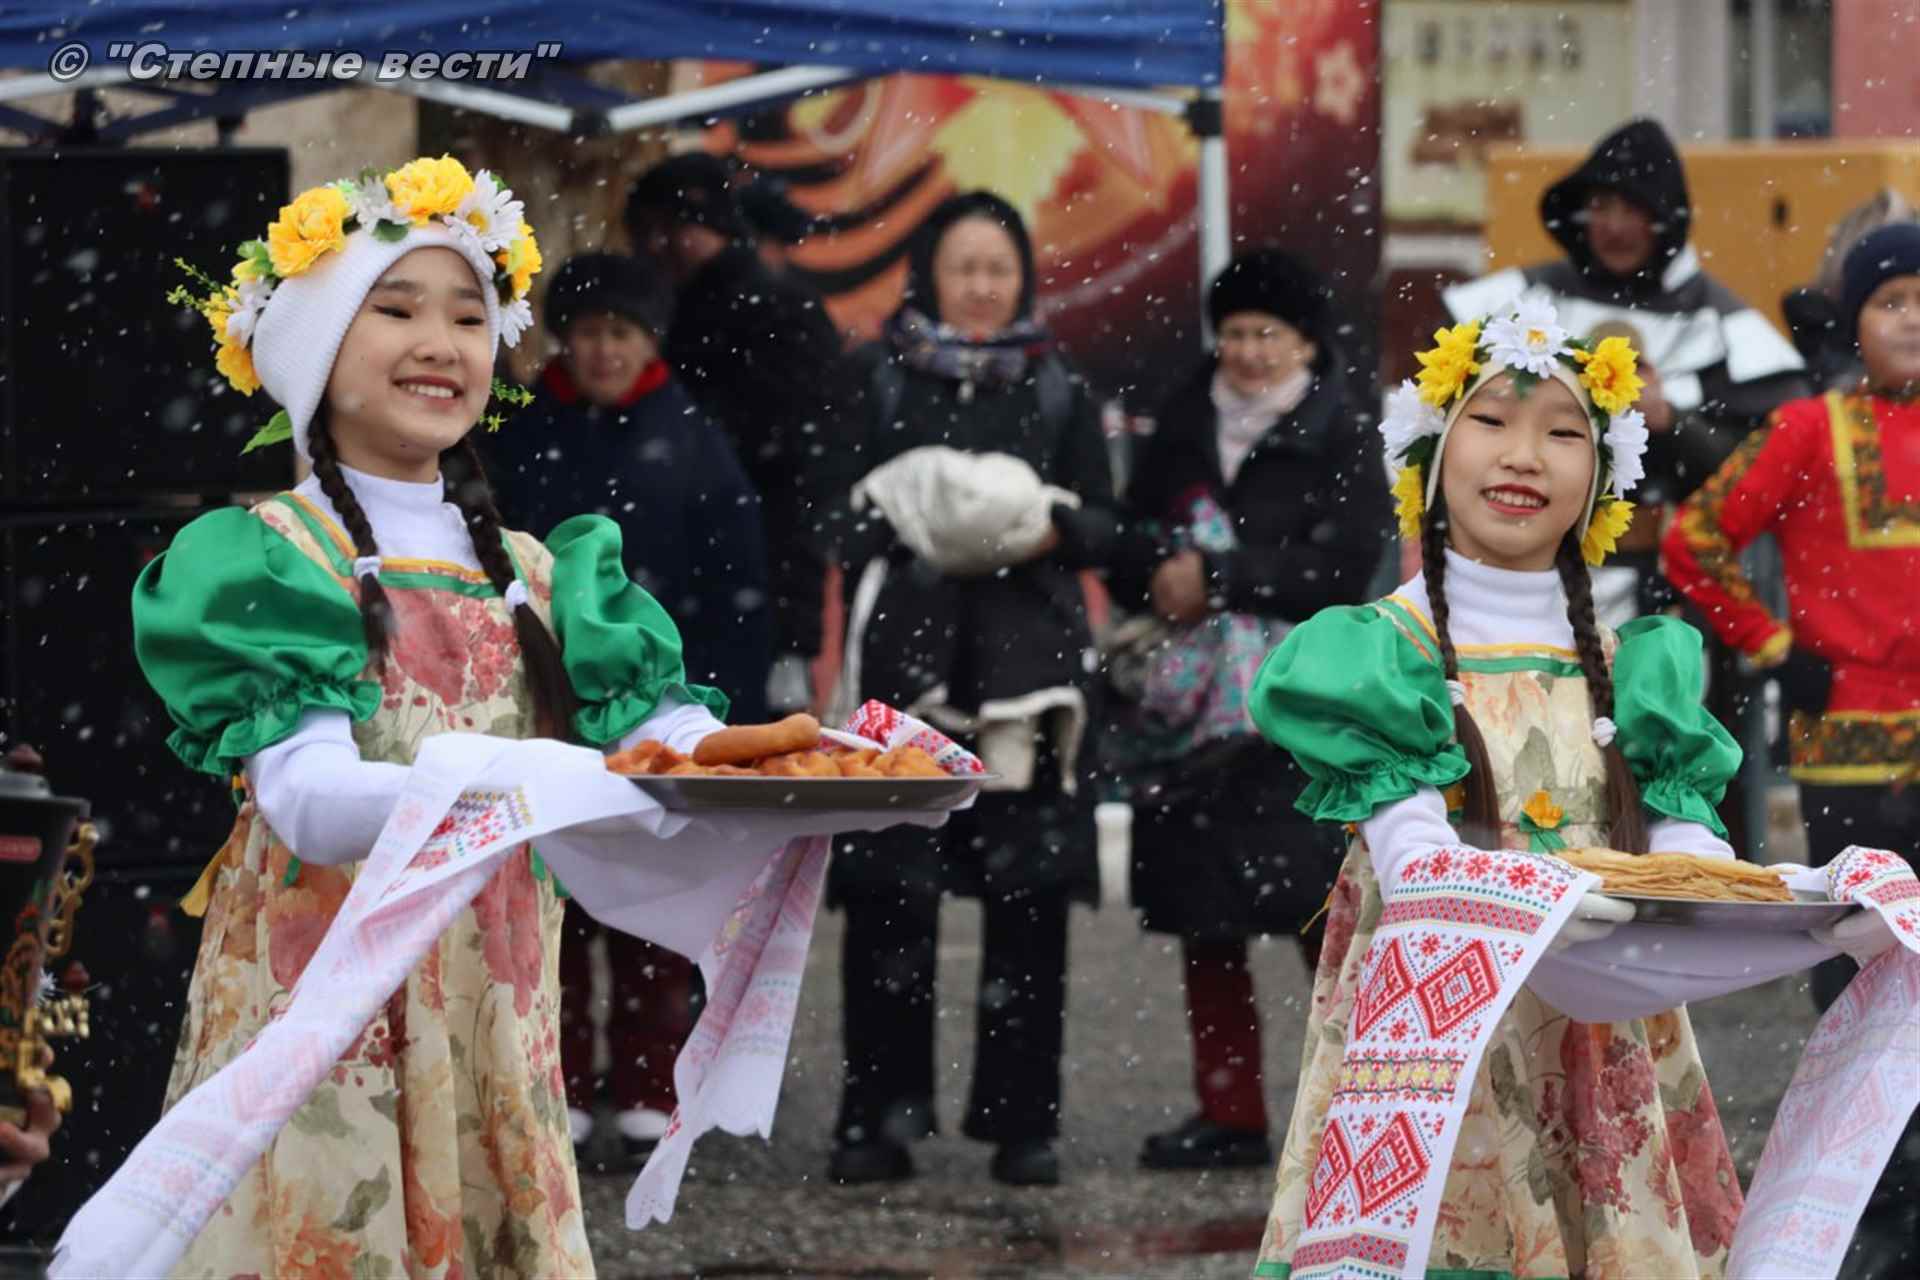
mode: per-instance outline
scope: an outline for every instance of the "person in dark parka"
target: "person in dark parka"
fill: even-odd
[[[728,432],[763,504],[776,627],[777,668],[770,696],[779,712],[803,709],[812,701],[805,664],[821,652],[826,570],[817,493],[811,483],[825,442],[843,435],[837,417],[857,400],[839,333],[820,296],[794,274],[769,270],[755,247],[754,233],[738,202],[726,161],[703,152],[673,156],[639,177],[630,194],[625,217],[633,244],[671,273],[676,287],[674,323],[662,353],[693,400]]]
[[[659,354],[670,330],[671,299],[657,275],[631,257],[593,252],[564,263],[547,292],[545,321],[564,348],[540,373],[533,403],[491,442],[498,460],[493,475],[502,509],[540,536],[562,519],[584,511],[605,514],[622,527],[630,574],[673,613],[681,633],[690,680],[724,690],[734,722],[754,723],[768,716],[765,694],[775,629],[760,501],[727,435],[697,407]]]
[[[942,892],[978,895],[984,907],[983,959],[972,1095],[963,1131],[997,1146],[991,1172],[1012,1185],[1057,1183],[1068,903],[1074,892],[1098,884],[1092,843],[1090,754],[1083,745],[1095,660],[1078,572],[1105,564],[1117,532],[1111,473],[1095,400],[1032,318],[1035,278],[1031,245],[1017,211],[997,197],[980,192],[951,198],[930,215],[913,245],[907,296],[882,343],[860,352],[866,385],[861,429],[837,452],[835,537],[849,592],[849,671],[858,670],[857,698],[877,698],[930,720],[980,752],[990,769],[1025,783],[1022,789],[990,790],[936,833],[908,829],[839,841],[830,876],[831,898],[848,913],[843,963],[847,1075],[830,1174],[839,1182],[870,1182],[911,1176],[908,1142],[933,1132],[935,956]],[[914,554],[875,510],[854,515],[844,497],[873,468],[928,446],[1012,455],[1080,505],[1052,504],[1036,555],[979,577],[948,577]]]
[[[560,268],[546,294],[546,326],[564,348],[539,376],[534,402],[489,442],[499,506],[515,524],[542,535],[577,512],[602,513],[621,526],[628,573],[677,618],[688,678],[727,692],[735,722],[764,721],[774,631],[759,501],[726,435],[693,404],[658,353],[669,330],[670,299],[662,279],[633,258],[596,252],[571,258]],[[573,1140],[582,1147],[592,1130],[596,1088],[590,942],[605,932],[612,987],[607,1029],[612,1064],[606,1083],[617,1130],[629,1156],[640,1157],[663,1134],[677,1102],[672,1066],[694,1025],[696,984],[693,961],[629,934],[604,929],[570,901],[561,948],[562,1040],[560,1048]]]
[[[1542,224],[1565,251],[1564,259],[1500,271],[1446,290],[1443,301],[1456,321],[1486,315],[1528,290],[1548,293],[1564,326],[1582,336],[1608,321],[1630,323],[1645,341],[1641,362],[1657,373],[1659,396],[1642,402],[1652,434],[1640,501],[1683,501],[1781,403],[1810,393],[1803,360],[1793,345],[1761,313],[1703,270],[1689,239],[1693,208],[1680,155],[1658,122],[1634,119],[1601,140],[1582,164],[1546,190],[1541,201]]]
[[[1326,897],[1340,859],[1339,831],[1317,827],[1293,808],[1303,780],[1290,758],[1261,739],[1246,716],[1245,694],[1259,662],[1290,626],[1325,607],[1362,601],[1389,534],[1380,448],[1370,415],[1350,390],[1327,287],[1309,267],[1280,249],[1261,249],[1238,256],[1215,278],[1207,298],[1217,349],[1169,398],[1137,460],[1125,507],[1126,528],[1110,580],[1118,606],[1151,610],[1177,628],[1171,643],[1187,658],[1148,678],[1126,732],[1108,735],[1133,800],[1132,889],[1145,929],[1181,937],[1199,1113],[1146,1141],[1141,1161],[1157,1169],[1269,1164],[1258,1014],[1247,959],[1247,939],[1269,933],[1299,937]]]

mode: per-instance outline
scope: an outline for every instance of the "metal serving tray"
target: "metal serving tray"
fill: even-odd
[[[1798,933],[1829,926],[1861,908],[1852,903],[1834,903],[1822,895],[1794,890],[1794,903],[1707,901],[1649,897],[1610,893],[1606,895],[1631,904],[1636,908],[1633,923],[1689,926],[1697,928],[1772,933]]]
[[[796,778],[678,775],[635,775],[628,779],[669,810],[688,812],[722,810],[862,812],[867,811],[938,811],[955,809],[979,793],[984,783],[998,775],[973,774],[938,778]]]

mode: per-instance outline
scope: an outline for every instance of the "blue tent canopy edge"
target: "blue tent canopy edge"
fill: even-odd
[[[935,6],[900,0],[613,0],[533,5],[521,0],[406,0],[378,4],[330,2],[303,5],[271,0],[98,0],[94,4],[0,7],[0,67],[44,72],[54,51],[71,42],[85,44],[95,67],[113,66],[115,46],[160,42],[171,52],[357,51],[372,61],[390,52],[523,51],[559,44],[559,58],[572,63],[618,58],[738,60],[774,64],[829,64],[876,74],[907,71],[1120,87],[1219,87],[1225,50],[1223,0],[950,0]]]

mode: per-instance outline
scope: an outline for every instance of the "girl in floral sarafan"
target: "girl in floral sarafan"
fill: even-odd
[[[1319,1195],[1313,1177],[1334,1097],[1357,1086],[1340,1074],[1364,967],[1400,870],[1439,850],[1514,850],[1542,856],[1581,845],[1733,858],[1713,806],[1741,759],[1733,740],[1701,707],[1701,636],[1678,620],[1649,616],[1612,632],[1596,624],[1588,574],[1627,527],[1647,431],[1633,404],[1642,382],[1626,339],[1574,340],[1544,300],[1525,298],[1507,312],[1440,331],[1418,378],[1393,393],[1381,428],[1400,473],[1395,488],[1403,533],[1422,547],[1422,571],[1381,602],[1324,610],[1293,631],[1265,660],[1251,700],[1255,724],[1296,758],[1310,779],[1298,806],[1355,832],[1331,898],[1298,1090],[1257,1275],[1324,1274],[1301,1238]],[[1612,934],[1630,904],[1590,893],[1490,1030],[1444,1176],[1427,1264],[1429,1276],[1614,1278],[1719,1276],[1743,1196],[1682,1001],[1712,992],[1665,974]],[[1562,1009],[1594,1010],[1630,987],[1649,1016],[1569,1015]],[[1800,938],[1778,964],[1800,968],[1822,951]],[[1717,987],[1722,991],[1782,972],[1766,965]]]
[[[243,395],[263,388],[282,408],[247,448],[290,439],[313,470],[309,480],[250,509],[223,508],[196,519],[140,577],[133,601],[137,658],[177,725],[169,745],[189,766],[232,782],[240,806],[233,831],[186,905],[206,920],[168,1095],[170,1104],[221,1071],[286,1002],[396,802],[422,739],[445,732],[569,739],[604,747],[653,737],[685,750],[718,725],[725,698],[686,683],[675,624],[625,573],[619,528],[600,516],[567,520],[543,543],[503,527],[468,435],[487,415],[497,343],[515,344],[531,321],[526,295],[541,258],[521,204],[494,176],[442,157],[311,189],[284,208],[263,239],[245,243],[229,284],[195,274],[204,291],[179,291],[212,325],[219,369]],[[557,966],[564,892],[529,847],[511,856],[360,1036],[186,1253],[176,1276],[591,1276],[558,1047]],[[453,486],[441,474],[450,457],[472,478]]]

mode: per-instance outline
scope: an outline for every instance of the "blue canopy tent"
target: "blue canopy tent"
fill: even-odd
[[[0,82],[0,128],[54,137],[67,126],[8,104],[112,86],[154,95],[156,110],[86,130],[88,140],[112,143],[192,120],[234,121],[260,106],[358,84],[384,88],[576,136],[597,136],[735,113],[846,82],[898,72],[977,75],[1025,81],[1122,105],[1183,115],[1201,141],[1198,211],[1203,279],[1225,266],[1229,251],[1227,168],[1219,107],[1224,67],[1224,0],[949,0],[937,6],[903,0],[623,0],[531,6],[523,0],[404,0],[290,6],[286,0],[96,0],[88,5],[0,7],[0,69],[20,73]],[[566,72],[565,65],[620,58],[741,60],[775,67],[740,80],[657,99],[633,100]],[[519,76],[481,78],[485,65],[467,61],[433,75],[380,78],[381,61],[391,54],[532,53]],[[243,78],[241,54],[301,54],[324,72],[304,78]],[[181,79],[142,74],[181,54],[206,56]]]

